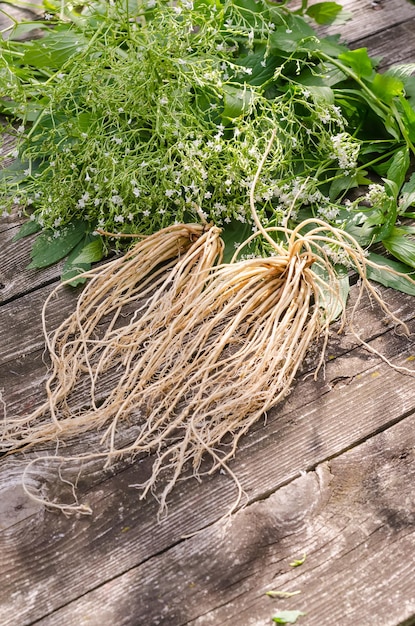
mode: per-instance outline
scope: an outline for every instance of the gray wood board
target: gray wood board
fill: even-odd
[[[409,626],[415,623],[414,444],[415,378],[398,372],[360,346],[353,335],[333,336],[328,347],[325,379],[308,376],[316,362],[315,353],[307,358],[292,394],[244,437],[232,466],[246,493],[245,506],[224,523],[218,521],[233,503],[237,492],[229,476],[221,474],[183,481],[171,495],[168,516],[157,523],[158,504],[151,496],[142,502],[132,485],[151,469],[151,456],[105,470],[88,466],[79,484],[80,499],[92,504],[93,517],[68,518],[47,511],[25,496],[21,488],[22,467],[35,453],[0,461],[0,609],[2,626],[102,624],[192,626],[218,625],[267,626],[276,610],[297,609],[307,613],[297,621],[300,626]],[[58,268],[26,272],[32,240],[11,243],[22,217],[14,215],[0,222],[0,276],[2,304],[0,311],[0,386],[10,415],[25,415],[43,400],[46,371],[40,315],[42,305],[58,277]],[[367,0],[344,0],[342,4],[355,14],[351,23],[329,29],[357,47],[367,46],[370,54],[383,56],[382,66],[415,60],[415,6],[404,0],[384,0],[375,6]],[[359,306],[355,324],[362,337],[396,364],[413,367],[415,350],[412,338],[405,338],[366,297]],[[414,328],[413,298],[380,288],[394,312]],[[76,294],[66,289],[51,307],[49,320],[51,328],[73,309]],[[269,598],[264,594],[268,589],[302,592],[290,598]],[[304,565],[294,568],[289,563],[307,554]],[[82,386],[78,391],[80,405],[86,400]]]

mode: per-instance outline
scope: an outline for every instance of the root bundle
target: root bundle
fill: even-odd
[[[387,312],[386,307],[366,278],[367,262],[363,252],[350,236],[317,220],[309,220],[295,228],[262,229],[253,204],[254,180],[251,196],[252,211],[259,233],[274,248],[273,256],[221,263],[223,245],[218,227],[206,225],[177,225],[141,240],[126,256],[85,274],[90,279],[79,298],[74,312],[50,337],[44,326],[53,368],[47,384],[47,402],[25,419],[4,420],[0,447],[8,452],[49,441],[60,442],[95,429],[101,433],[100,447],[76,458],[80,461],[103,456],[108,463],[120,456],[154,453],[151,477],[139,484],[142,498],[150,491],[156,494],[163,510],[170,491],[189,465],[197,477],[202,472],[202,458],[212,460],[205,472],[224,467],[234,454],[241,436],[272,406],[286,396],[308,349],[317,339],[322,339],[321,364],[334,311],[344,309],[337,276],[329,257],[330,246],[342,250],[362,279],[362,289],[368,289]],[[76,389],[88,387],[90,405],[79,407]],[[67,511],[89,512],[80,505],[52,505]],[[122,432],[134,423],[134,437],[127,442]],[[55,297],[53,292],[44,307]]]

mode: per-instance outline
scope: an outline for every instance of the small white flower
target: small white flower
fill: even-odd
[[[113,194],[115,195],[111,196],[111,201],[114,205],[119,206],[123,204],[123,199],[117,194]]]
[[[53,15],[49,13],[45,13],[44,15],[44,19],[47,20],[51,20],[53,17]]]
[[[122,215],[118,215],[114,217],[114,222],[120,223],[124,223],[124,217]]]

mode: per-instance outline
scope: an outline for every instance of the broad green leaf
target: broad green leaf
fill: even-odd
[[[9,40],[16,40],[22,37],[27,36],[34,31],[49,29],[51,27],[38,21],[32,21],[30,22],[25,22],[19,23],[15,25],[10,33]]]
[[[303,19],[298,16],[290,15],[292,16],[287,16],[286,24],[276,27],[275,31],[269,36],[269,43],[271,51],[279,51],[291,53],[297,50],[304,41],[311,38],[313,42],[316,42],[316,33]]]
[[[77,256],[75,256],[72,262],[75,264],[91,263],[96,262],[102,259],[104,251],[104,247],[102,237],[98,235],[93,236],[91,235],[89,240],[82,248]]]
[[[310,93],[313,97],[315,101],[324,102],[328,104],[334,104],[335,100],[335,96],[333,90],[329,86],[325,85],[320,86],[316,85],[310,85],[306,87]]]
[[[307,614],[303,612],[298,610],[282,610],[273,616],[273,622],[280,624],[292,624],[296,623],[298,618]]]
[[[338,15],[343,11],[343,7],[336,2],[328,1],[326,2],[320,2],[312,5],[307,8],[306,13],[311,18],[317,23],[321,25],[324,24],[329,24],[333,22]]]
[[[336,292],[326,287],[331,282],[327,272],[323,267],[316,263],[313,267],[313,269],[317,275],[319,275],[322,280],[320,287],[322,294],[322,298],[319,302],[320,307],[324,310],[327,320],[331,322],[335,320],[341,315],[345,308],[349,294],[350,288],[349,278],[345,270],[340,270],[336,287]],[[304,561],[297,563],[301,565]]]
[[[246,87],[239,89],[229,85],[224,85],[224,109],[222,115],[226,118],[233,119],[245,115],[250,111],[253,100],[253,94],[251,90]]]
[[[228,263],[232,259],[237,247],[245,241],[252,233],[251,226],[246,223],[244,224],[237,220],[232,220],[223,230],[221,236],[225,244],[225,248],[223,262]],[[247,246],[242,253],[247,254],[249,253],[249,249]]]
[[[61,68],[70,57],[79,52],[88,44],[83,35],[78,32],[62,31],[57,29],[56,31],[49,32],[42,38],[26,44],[26,49],[21,60],[23,64],[31,65],[37,68],[53,68],[57,69]]]
[[[341,61],[349,67],[356,73],[358,77],[371,77],[373,70],[373,63],[372,59],[368,56],[367,48],[358,48],[360,49],[350,50],[339,55],[339,60]]]
[[[80,275],[89,270],[93,261],[97,261],[101,259],[103,255],[103,245],[101,237],[87,233],[69,254],[63,267],[61,277],[62,281],[71,281],[69,284],[74,287],[86,283],[86,278]],[[94,246],[90,247],[97,239],[100,239],[101,244],[94,254]],[[101,255],[99,255],[99,248],[101,251]]]
[[[12,241],[15,242],[21,239],[40,231],[42,226],[35,220],[29,219],[22,225],[17,234],[13,237]]]
[[[397,191],[399,191],[401,187],[405,180],[406,175],[410,162],[409,148],[406,146],[396,151],[391,161],[386,175],[387,179],[393,181],[396,185]],[[397,192],[393,195],[397,198]]]
[[[264,58],[266,50],[265,46],[261,47],[261,49],[238,60],[237,64],[243,67],[252,69],[251,75],[243,75],[243,82],[255,86],[261,86],[272,78],[276,68],[281,62],[281,58],[271,54]]]
[[[401,96],[399,97],[401,108],[403,109],[401,118],[403,122],[409,137],[410,141],[415,142],[415,110],[413,107],[415,103],[412,105],[405,97]]]
[[[28,162],[23,162],[17,157],[10,165],[0,170],[0,182],[5,181],[10,184],[19,182],[24,180],[27,176],[26,171],[28,167]]]
[[[399,213],[401,214],[405,212],[408,208],[415,205],[415,173],[413,173],[410,178],[408,182],[404,184],[402,188],[402,192],[399,201]]]
[[[395,226],[388,237],[389,238],[381,239],[384,246],[393,256],[407,265],[415,268],[415,240],[409,237],[406,231]]]
[[[404,87],[403,82],[399,79],[391,75],[377,73],[374,78],[370,86],[374,94],[382,101],[390,105],[394,97],[403,95]]]
[[[369,251],[367,258],[371,262],[375,263],[380,267],[373,267],[368,264],[366,268],[368,278],[381,284],[407,294],[415,296],[415,270],[403,263],[382,256]],[[398,272],[398,275],[392,272]],[[388,269],[393,271],[388,271]]]
[[[31,252],[31,256],[32,260],[27,269],[36,269],[46,267],[53,264],[62,259],[77,245],[84,235],[88,225],[82,221],[78,221],[70,224],[60,232],[58,237],[55,237],[53,231],[47,230],[41,233],[36,239]]]
[[[87,271],[91,268],[91,263],[84,263],[86,264],[68,265],[65,264],[62,270],[61,277],[62,282],[71,281],[67,283],[73,287],[86,283],[87,278],[82,274]]]

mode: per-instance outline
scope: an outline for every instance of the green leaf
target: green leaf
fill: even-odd
[[[392,181],[396,184],[398,192],[405,180],[406,174],[410,163],[409,148],[406,146],[396,151],[390,163],[387,173],[386,178]],[[394,194],[395,198],[398,194]]]
[[[382,101],[388,104],[391,103],[394,97],[403,95],[404,87],[403,82],[399,79],[391,75],[377,73],[374,78],[371,84],[371,88],[374,94]]]
[[[102,237],[98,235],[89,235],[88,241],[84,243],[82,248],[72,261],[73,264],[80,264],[91,263],[96,262],[102,259],[104,252],[104,247]]]
[[[339,60],[340,60],[349,67],[360,77],[371,77],[373,70],[373,63],[372,59],[368,56],[367,48],[360,48],[358,49],[352,50],[339,54]]]
[[[61,277],[63,282],[71,280],[70,285],[74,287],[78,285],[86,282],[86,278],[80,275],[87,271],[91,268],[91,263],[96,262],[102,259],[104,255],[104,244],[101,236],[87,233],[85,237],[78,243],[69,255],[64,265]]]
[[[408,182],[403,185],[402,190],[399,202],[399,213],[402,214],[410,207],[415,205],[415,173],[413,173],[410,178]]]
[[[25,36],[29,36],[34,31],[49,29],[51,27],[38,21],[33,21],[29,22],[24,22],[14,25],[9,37],[9,40],[13,41]]]
[[[279,612],[273,616],[273,622],[280,624],[293,624],[297,622],[298,617],[306,615],[307,614],[303,612],[298,610],[284,610]]]
[[[382,256],[369,251],[367,259],[381,267],[373,267],[368,264],[366,270],[368,278],[385,286],[410,295],[415,295],[415,270],[403,263]],[[403,275],[397,275],[389,271],[388,268],[399,273]]]
[[[401,96],[399,97],[400,103],[402,109],[402,113],[401,118],[406,129],[409,137],[410,141],[415,142],[415,111],[413,107],[415,104],[415,102],[413,106],[405,97]]]
[[[42,227],[36,220],[30,219],[24,223],[19,230],[17,234],[13,237],[12,242],[15,242],[21,239],[40,231]]]
[[[223,260],[224,263],[229,263],[233,256],[237,247],[245,241],[252,233],[250,225],[246,223],[244,224],[237,220],[232,220],[223,230],[221,236],[225,244],[225,248]],[[242,253],[246,254],[249,253],[249,247],[247,246]]]
[[[381,239],[384,246],[393,256],[407,265],[415,268],[415,241],[409,237],[406,231],[397,227],[394,227],[387,239]]]
[[[307,8],[306,14],[313,19],[316,23],[321,25],[325,24],[329,24],[333,22],[343,10],[343,7],[335,2],[328,1],[326,2],[321,2],[314,4]]]
[[[251,90],[245,87],[240,89],[229,85],[224,85],[224,108],[222,114],[223,118],[233,119],[245,115],[250,111],[253,100],[253,94]]]
[[[58,237],[55,237],[53,231],[47,230],[41,233],[36,239],[31,252],[31,256],[32,260],[27,269],[36,269],[46,267],[53,264],[62,259],[77,245],[84,235],[88,226],[84,221],[77,221],[70,224],[60,232]]]
[[[269,36],[269,45],[271,51],[279,51],[291,53],[297,50],[300,46],[300,44],[304,44],[307,39],[311,39],[315,47],[316,39],[316,34],[312,27],[307,24],[304,20],[298,16],[290,15],[292,16],[287,16],[286,24],[276,27],[275,31]]]
[[[84,37],[78,32],[64,31],[57,29],[55,31],[49,32],[42,38],[26,44],[26,49],[21,60],[23,64],[33,66],[37,68],[53,68],[57,69],[61,68],[70,57],[79,52],[85,47],[87,43]]]

